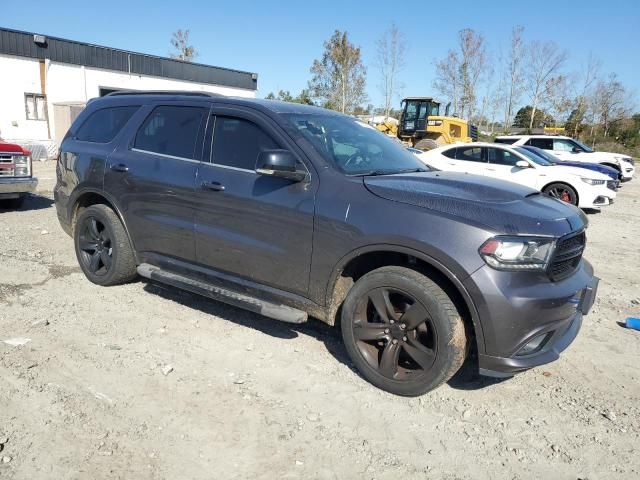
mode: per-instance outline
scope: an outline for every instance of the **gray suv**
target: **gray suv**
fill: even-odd
[[[89,281],[106,286],[131,281],[139,275],[287,322],[302,323],[310,316],[340,327],[346,350],[363,377],[376,386],[399,395],[420,395],[444,383],[460,368],[470,351],[476,351],[480,374],[506,376],[555,360],[576,336],[596,294],[597,278],[584,258],[586,218],[578,209],[525,187],[503,181],[464,174],[430,171],[400,144],[358,120],[319,108],[271,101],[182,92],[122,92],[91,101],[71,127],[61,146],[55,191],[57,213],[62,226],[73,238],[79,263]]]

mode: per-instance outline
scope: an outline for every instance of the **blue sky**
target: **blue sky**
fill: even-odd
[[[483,33],[492,52],[506,51],[512,25],[523,24],[527,40],[553,40],[566,48],[570,55],[568,70],[579,70],[591,50],[603,63],[603,72],[616,72],[624,84],[638,95],[640,91],[640,0],[535,1],[529,2],[497,1],[463,1],[450,3],[447,9],[437,8],[438,2],[430,1],[381,2],[377,1],[356,2],[327,0],[322,2],[288,1],[271,2],[163,1],[111,1],[102,3],[87,1],[4,1],[0,9],[0,26],[163,56],[169,55],[171,33],[179,28],[190,28],[192,42],[199,52],[198,62],[259,73],[258,97],[281,88],[296,93],[306,86],[312,61],[321,55],[323,41],[329,38],[335,29],[347,30],[353,43],[362,48],[364,62],[369,71],[367,89],[373,104],[381,104],[378,75],[374,65],[376,40],[393,20],[404,33],[408,46],[406,66],[400,77],[407,95],[432,94],[433,60],[444,56],[456,42],[457,31],[468,26]],[[394,4],[401,5],[397,10],[390,8]]]

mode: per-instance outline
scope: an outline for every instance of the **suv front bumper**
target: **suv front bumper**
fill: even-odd
[[[484,349],[479,345],[478,357],[480,373],[487,376],[504,377],[557,360],[562,352],[574,341],[581,327],[583,316],[589,312],[595,300],[599,279],[594,276],[591,265],[583,259],[577,271],[566,279],[556,282],[545,281],[532,285],[525,277],[527,273],[511,275],[511,282],[505,272],[500,272],[484,267],[472,275],[476,289],[479,281],[486,296],[479,309],[485,342]],[[528,345],[535,345],[537,340],[540,345],[524,354]]]
[[[0,199],[16,198],[22,195],[22,194],[34,192],[37,186],[38,180],[34,177],[10,177],[6,178],[0,178]]]

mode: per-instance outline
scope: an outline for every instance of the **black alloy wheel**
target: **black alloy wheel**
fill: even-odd
[[[433,366],[437,352],[437,332],[427,309],[409,293],[388,287],[379,287],[371,290],[362,298],[357,307],[353,330],[359,352],[366,361],[384,377],[395,380],[409,379],[422,374]]]
[[[97,204],[81,210],[77,217],[73,232],[76,255],[80,266],[86,277],[95,284],[106,286],[121,284],[131,281],[137,276],[135,255],[127,233],[118,215],[106,205]]]
[[[576,191],[568,185],[563,183],[554,183],[545,188],[544,193],[552,197],[557,198],[567,203],[577,206],[578,202],[578,199]]]
[[[466,356],[468,342],[465,324],[458,310],[447,293],[435,282],[419,272],[403,266],[385,266],[365,274],[350,289],[342,306],[341,321],[342,337],[348,354],[362,376],[375,386],[397,395],[414,396],[423,394],[446,382],[462,365]]]
[[[105,276],[109,271],[113,262],[113,252],[112,239],[108,230],[100,220],[92,216],[88,216],[83,219],[78,245],[80,252],[80,258],[84,268],[96,276]]]

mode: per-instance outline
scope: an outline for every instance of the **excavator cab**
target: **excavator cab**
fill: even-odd
[[[402,112],[397,134],[399,139],[415,148],[422,150],[429,150],[444,145],[459,142],[470,142],[477,139],[477,128],[466,121],[455,117],[449,117],[449,104],[445,109],[445,115],[440,117],[440,103],[430,97],[410,97],[402,100]]]

